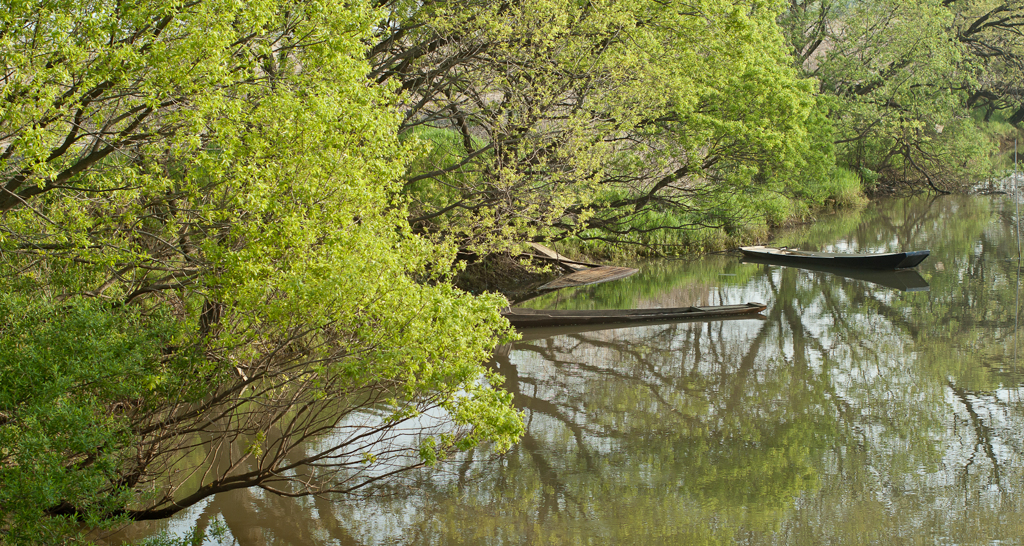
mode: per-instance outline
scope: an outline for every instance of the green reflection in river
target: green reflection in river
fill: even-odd
[[[380,496],[363,499],[310,499],[295,501],[245,491],[218,498],[182,522],[221,516],[241,544],[844,544],[896,543],[957,544],[1019,543],[1024,534],[1024,394],[1018,357],[1019,277],[1012,203],[1005,199],[942,197],[884,202],[780,234],[778,245],[857,252],[929,248],[933,253],[918,269],[930,285],[928,292],[906,292],[828,273],[743,262],[734,254],[644,265],[641,273],[629,279],[545,296],[530,304],[568,308],[675,306],[761,301],[770,305],[762,319],[660,325],[549,336],[534,334],[498,353],[494,364],[527,417],[527,434],[519,445],[501,457],[489,458],[476,451]]]

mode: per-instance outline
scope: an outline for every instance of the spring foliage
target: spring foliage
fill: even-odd
[[[486,442],[501,451],[522,435],[522,421],[496,376],[480,366],[496,344],[512,334],[499,312],[504,298],[460,292],[451,282],[457,247],[482,253],[515,251],[527,240],[575,240],[578,245],[637,243],[663,250],[679,240],[667,231],[735,234],[750,225],[775,225],[807,205],[856,200],[852,171],[866,181],[909,173],[942,190],[942,180],[969,180],[988,170],[988,147],[968,113],[972,105],[1019,120],[1018,5],[1007,2],[774,0],[548,0],[234,1],[10,0],[0,14],[0,531],[5,542],[54,542],[77,523],[165,517],[222,490],[254,486],[285,495],[345,493],[400,480],[405,471]],[[851,169],[831,182],[835,156]]]
[[[804,75],[817,79],[835,129],[837,162],[860,175],[868,189],[920,188],[942,192],[964,191],[991,175],[999,166],[994,157],[999,150],[996,125],[987,123],[994,116],[1018,124],[1024,119],[1024,106],[1019,88],[1024,20],[1024,7],[1017,1],[951,0],[791,0],[790,6],[779,20],[792,49],[792,55]],[[1002,128],[1007,140],[1013,142],[1012,129]]]
[[[405,177],[412,225],[422,233],[443,235],[477,252],[509,249],[526,239],[560,240],[577,234],[637,244],[649,230],[737,225],[771,216],[766,204],[774,194],[800,195],[824,181],[831,158],[831,138],[823,118],[817,114],[812,84],[797,77],[775,19],[785,6],[782,2],[703,0],[698,2],[534,0],[512,3],[476,0],[469,2],[388,2],[388,18],[370,55],[377,81],[398,83],[408,94],[402,134],[426,142],[432,153],[411,164]],[[640,226],[666,212],[685,221]]]
[[[327,473],[310,470],[318,492],[353,489],[379,475],[372,463],[414,466],[486,440],[506,448],[521,433],[520,417],[480,364],[496,341],[508,334],[497,297],[466,295],[445,282],[452,251],[410,234],[396,184],[408,154],[398,142],[393,88],[368,84],[364,46],[379,15],[363,2],[211,1],[190,2],[7,2],[0,18],[3,81],[0,117],[0,246],[3,292],[0,416],[0,527],[9,542],[41,540],[38,529],[54,522],[167,515],[219,488],[268,483],[297,457],[287,433],[342,433],[351,416],[372,414],[381,439],[425,409],[443,414],[448,427],[421,431],[404,451],[384,442],[360,442],[358,457],[332,452]],[[225,483],[229,472],[175,484],[161,482],[185,452],[213,453],[217,444],[196,440],[204,433],[219,434],[226,446],[262,437],[268,444],[230,455],[246,477]],[[317,452],[298,458],[311,465]]]

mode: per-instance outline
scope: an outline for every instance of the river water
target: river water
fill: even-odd
[[[501,457],[480,450],[416,477],[408,486],[385,495],[354,499],[286,499],[250,490],[219,495],[167,521],[135,527],[121,537],[138,537],[164,530],[173,534],[215,522],[228,529],[223,545],[473,545],[888,544],[1021,544],[1024,536],[1024,343],[1018,343],[1021,309],[1019,250],[1014,205],[1008,196],[985,197],[924,197],[875,203],[864,209],[821,218],[811,225],[782,233],[772,245],[841,252],[879,252],[930,248],[931,254],[912,275],[867,280],[780,266],[745,263],[737,253],[643,264],[641,273],[621,281],[555,293],[529,303],[534,307],[583,308],[665,307],[763,302],[769,306],[760,318],[668,324],[599,331],[537,331],[498,351],[493,363],[526,416],[526,436]]]

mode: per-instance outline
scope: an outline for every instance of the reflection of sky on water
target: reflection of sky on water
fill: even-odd
[[[494,363],[526,413],[527,437],[509,453],[496,459],[479,450],[420,475],[394,496],[335,502],[308,499],[295,501],[247,492],[234,500],[267,511],[286,502],[302,517],[292,524],[314,529],[317,544],[568,544],[643,541],[653,544],[699,543],[697,530],[712,543],[789,544],[936,543],[964,544],[1013,543],[1024,535],[1024,386],[1014,350],[1016,263],[1007,264],[1012,230],[978,202],[948,198],[864,211],[865,220],[837,236],[824,221],[800,235],[785,234],[788,245],[830,251],[875,252],[930,248],[933,254],[919,269],[931,285],[931,292],[906,292],[819,272],[738,263],[738,257],[719,257],[647,268],[632,279],[552,296],[547,300],[565,308],[640,307],[767,303],[766,319],[654,325],[556,336],[517,343]],[[207,503],[172,520],[179,531],[198,519],[197,512],[228,514],[230,506]],[[288,544],[286,525],[263,522],[267,544]]]
[[[852,473],[847,467],[850,446],[838,446],[839,456],[822,455],[820,470],[846,481],[844,474],[857,474],[860,481],[853,485],[888,509],[908,509],[907,499],[918,498],[920,513],[899,523],[890,536],[928,535],[935,519],[928,512],[944,507],[966,513],[997,505],[1019,515],[1020,505],[1007,495],[1015,494],[1022,467],[1021,435],[1024,430],[1020,388],[998,388],[991,392],[963,392],[953,379],[930,376],[934,354],[927,346],[932,339],[927,336],[908,337],[908,329],[940,329],[928,323],[929,297],[954,307],[962,297],[970,304],[981,298],[974,291],[992,292],[1017,286],[1016,272],[990,271],[979,280],[980,264],[950,270],[966,293],[911,294],[874,288],[867,282],[839,291],[818,273],[776,268],[742,287],[709,287],[709,299],[718,304],[770,299],[756,294],[773,293],[785,282],[784,275],[796,275],[795,285],[821,285],[821,291],[798,294],[795,300],[778,301],[778,297],[766,303],[795,306],[801,339],[783,321],[757,360],[758,371],[750,375],[763,382],[777,361],[791,367],[797,360],[818,375],[826,372],[833,402],[847,407],[840,417],[853,439],[854,450],[862,450],[862,469]],[[832,250],[875,252],[900,250],[898,239],[889,239],[884,245],[862,246],[850,240],[839,241]],[[971,244],[968,259],[986,260],[993,247]],[[986,326],[1003,339],[1014,324],[996,321]],[[961,353],[970,360],[970,347],[957,347],[954,339],[945,356]],[[618,361],[612,353],[602,356],[586,353],[587,361]],[[708,362],[694,366],[706,373],[714,373],[720,364]],[[1013,303],[1003,294],[995,309]],[[992,319],[993,311],[982,310],[981,319]],[[747,385],[752,399],[760,385]],[[940,275],[945,268],[936,266],[928,271]],[[813,340],[814,349],[808,351],[805,340]],[[944,260],[951,265],[961,259],[955,258]],[[891,307],[883,316],[879,307]],[[711,405],[708,410],[712,415],[718,407]],[[859,504],[852,496],[847,505]],[[979,320],[964,316],[964,322]],[[749,323],[755,329],[766,325]]]

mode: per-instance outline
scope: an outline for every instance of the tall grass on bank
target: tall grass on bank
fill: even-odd
[[[788,193],[765,191],[750,195],[728,195],[713,207],[701,209],[665,209],[638,214],[628,220],[621,233],[611,234],[598,229],[587,230],[574,237],[562,242],[558,246],[563,252],[598,257],[614,257],[619,258],[716,252],[742,244],[767,238],[772,230],[781,226],[808,221],[816,214],[825,211],[859,207],[866,203],[860,176],[853,171],[836,167],[829,178],[813,185],[804,185],[797,191]]]

